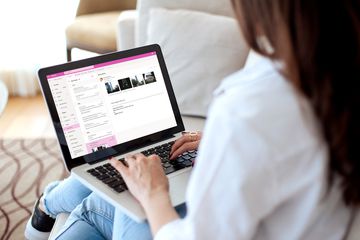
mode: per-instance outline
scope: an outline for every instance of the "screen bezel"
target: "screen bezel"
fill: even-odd
[[[176,99],[160,46],[156,44],[146,46],[124,51],[116,52],[81,60],[54,66],[43,68],[38,71],[38,75],[44,98],[47,104],[48,108],[60,146],[66,166],[69,171],[73,168],[81,165],[85,163],[94,163],[141,148],[155,143],[171,137],[175,134],[185,130]],[[139,138],[108,148],[76,158],[72,158],[69,150],[54,101],[50,88],[47,77],[49,75],[85,67],[120,59],[147,53],[155,51],[157,56],[165,84],[172,108],[176,122],[176,126],[162,131]]]

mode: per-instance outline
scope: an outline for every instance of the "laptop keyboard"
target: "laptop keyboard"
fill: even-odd
[[[171,160],[169,158],[170,151],[174,141],[140,152],[146,156],[149,156],[155,154],[160,157],[163,168],[166,175],[175,172],[184,168],[192,166],[197,154],[197,151],[192,151],[186,152],[179,156],[177,159]],[[119,193],[127,190],[127,187],[119,172],[113,167],[112,167],[110,163],[106,163],[106,164],[87,170],[88,173],[102,182],[107,185],[115,191]],[[126,165],[124,158],[118,160]]]

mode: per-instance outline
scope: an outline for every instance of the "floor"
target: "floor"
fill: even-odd
[[[13,139],[17,138],[26,139],[49,138],[56,138],[55,133],[48,110],[40,92],[38,96],[25,98],[19,97],[10,97],[4,111],[0,116],[0,139]],[[73,49],[72,54],[73,60],[78,60],[98,55],[98,54],[78,49]]]
[[[14,97],[10,97],[6,107],[4,111],[0,117],[0,138],[23,138],[27,139],[40,138],[54,138],[55,134],[48,111],[42,96],[38,94],[38,96],[26,98]]]

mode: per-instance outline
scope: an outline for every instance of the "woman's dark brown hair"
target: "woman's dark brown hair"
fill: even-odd
[[[261,54],[284,62],[285,66],[284,73],[297,89],[309,99],[321,124],[324,137],[328,144],[330,157],[329,164],[329,185],[335,177],[340,176],[342,185],[344,202],[350,206],[360,205],[360,56],[360,0],[337,0],[333,1],[313,0],[231,0],[244,35],[250,47]],[[273,52],[266,51],[257,45],[257,37],[266,36],[274,50]]]

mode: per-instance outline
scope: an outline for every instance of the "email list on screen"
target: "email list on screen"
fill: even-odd
[[[70,152],[71,157],[75,158],[141,137],[176,126],[176,121],[159,64],[156,51],[136,56],[54,74],[47,76],[50,88]]]

